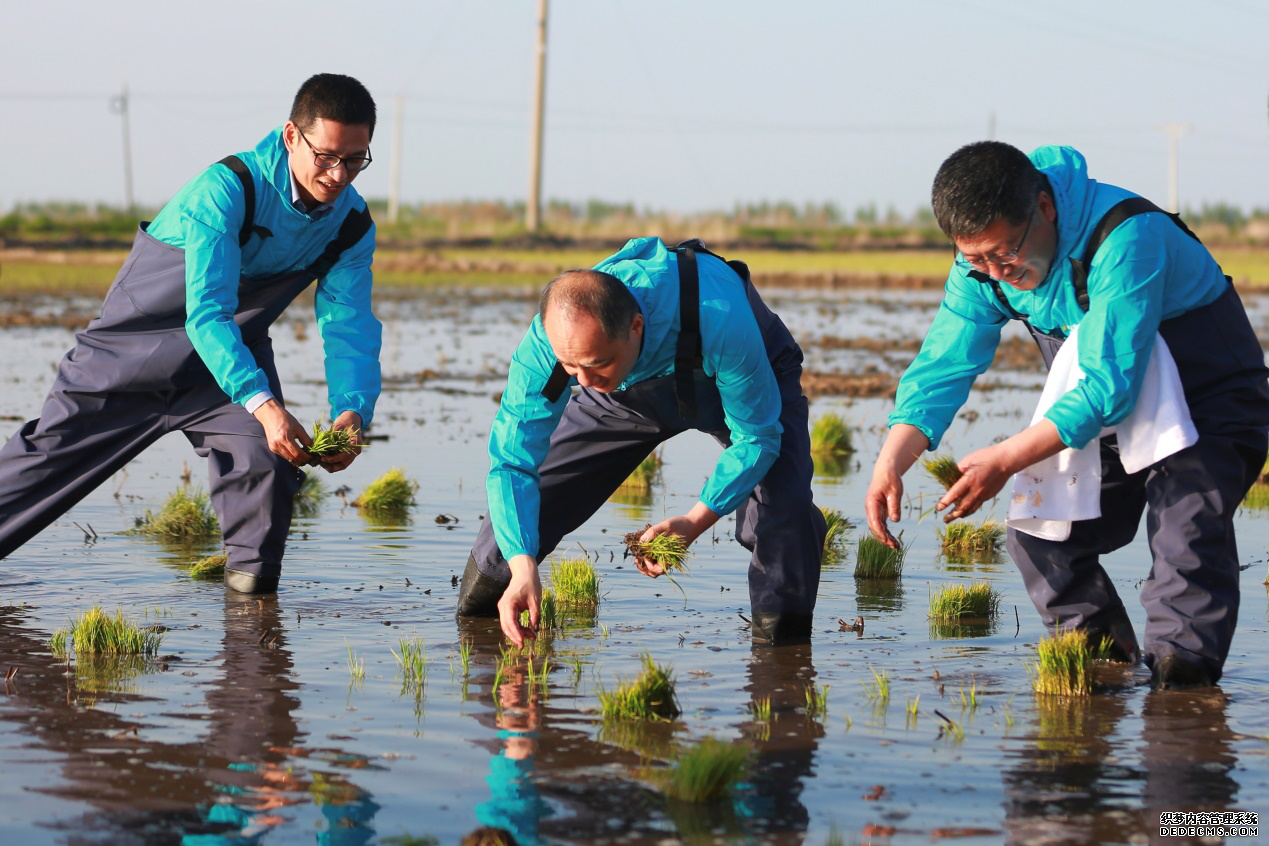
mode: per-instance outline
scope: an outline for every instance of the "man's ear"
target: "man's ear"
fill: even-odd
[[[298,126],[292,121],[288,120],[284,126],[282,135],[284,143],[288,152],[294,152],[295,147],[299,140],[298,135]]]
[[[644,328],[644,319],[642,313],[636,313],[632,319],[630,331],[637,334],[642,332]]]
[[[1043,217],[1050,223],[1054,223],[1057,218],[1056,206],[1051,195],[1046,191],[1041,191],[1037,197],[1037,205]]]

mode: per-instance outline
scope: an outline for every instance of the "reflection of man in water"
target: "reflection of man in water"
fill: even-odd
[[[1126,611],[1098,557],[1130,543],[1146,510],[1153,566],[1141,594],[1147,613],[1144,650],[1156,687],[1212,684],[1219,680],[1236,626],[1239,566],[1232,522],[1241,500],[1261,469],[1269,442],[1269,392],[1264,355],[1237,294],[1206,248],[1177,220],[1125,190],[1089,179],[1084,157],[1070,147],[1041,147],[1028,156],[1003,142],[983,142],[966,146],[944,161],[934,181],[933,204],[936,218],[960,251],[946,283],[945,297],[919,353],[899,384],[889,435],[878,459],[865,504],[873,536],[895,546],[886,521],[899,520],[903,475],[925,449],[935,449],[975,381],[991,364],[1005,322],[1022,319],[1050,363],[1063,340],[1078,326],[1079,384],[1059,397],[1038,423],[1001,443],[973,452],[958,463],[964,474],[937,503],[953,518],[969,515],[998,493],[1013,474],[1064,451],[1097,442],[1104,428],[1124,422],[1137,404],[1157,336],[1163,337],[1175,361],[1198,442],[1134,474],[1126,473],[1115,439],[1100,440],[1100,518],[1075,520],[1065,541],[1008,529],[1008,548],[1046,625],[1078,628],[1113,638],[1119,658],[1134,660],[1139,650]]]
[[[537,846],[540,842],[538,831],[540,820],[552,813],[551,808],[540,796],[533,777],[541,718],[537,686],[526,674],[525,669],[517,666],[509,670],[507,677],[497,688],[498,706],[495,721],[503,748],[490,759],[490,774],[486,779],[492,798],[475,806],[476,817],[484,826],[508,830],[521,846]]]
[[[651,526],[644,538],[668,531],[691,543],[728,512],[737,511],[737,540],[753,553],[749,576],[754,638],[767,641],[809,640],[825,527],[822,515],[812,502],[807,403],[800,386],[802,353],[781,321],[759,298],[742,263],[728,264],[693,241],[673,251],[654,238],[636,239],[592,270],[568,271],[543,291],[540,313],[513,356],[507,386],[490,433],[489,518],[483,524],[464,574],[458,609],[459,616],[500,616],[504,633],[518,646],[536,625],[541,591],[537,564],[600,507],[643,459],[664,440],[690,428],[707,432],[725,446],[721,457],[691,511]],[[661,564],[640,559],[637,567],[652,578],[662,574]],[[523,610],[529,610],[530,630],[518,624]]]

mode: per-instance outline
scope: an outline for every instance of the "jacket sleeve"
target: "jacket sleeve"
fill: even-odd
[[[731,444],[724,449],[700,495],[701,502],[721,516],[732,512],[750,495],[778,457],[783,429],[779,419],[783,408],[778,385],[766,352],[762,336],[749,304],[742,296],[738,301],[734,298],[712,298],[701,302],[702,349],[706,374],[714,378],[721,398],[725,421],[731,435]]]
[[[223,391],[236,403],[241,404],[256,394],[269,388],[267,377],[243,342],[239,327],[234,322],[241,271],[241,252],[238,242],[238,233],[245,215],[245,201],[240,183],[230,174],[231,183],[215,171],[227,168],[211,168],[201,178],[205,188],[195,194],[199,201],[197,206],[181,207],[180,218],[185,254],[185,274],[186,330],[194,347]]]
[[[380,355],[382,327],[372,312],[372,278],[371,267],[375,246],[375,229],[373,225],[357,244],[347,249],[325,277],[319,280],[315,297],[316,320],[323,342],[331,420],[347,409],[358,413],[364,426],[370,425],[381,389]]]
[[[1057,426],[1064,444],[1079,449],[1098,436],[1102,428],[1121,422],[1135,406],[1161,319],[1168,258],[1167,237],[1176,226],[1162,214],[1136,215],[1115,228],[1098,251],[1088,278],[1089,310],[1080,321],[1077,336],[1078,360],[1085,377],[1052,405],[1045,416]]]
[[[999,343],[1001,329],[1007,319],[1000,309],[986,301],[982,284],[966,278],[954,267],[945,288],[945,295],[917,356],[905,372],[897,388],[894,411],[889,415],[889,426],[902,423],[914,426],[925,434],[932,450],[937,447],[956,414],[967,398],[975,378],[990,366]]]
[[[536,557],[539,551],[540,481],[538,469],[546,456],[551,436],[558,424],[571,393],[565,389],[555,403],[549,402],[542,393],[556,361],[540,329],[540,317],[536,317],[533,325],[512,356],[507,384],[491,429],[489,445],[490,467],[486,483],[492,525],[497,544],[505,559],[524,554]]]

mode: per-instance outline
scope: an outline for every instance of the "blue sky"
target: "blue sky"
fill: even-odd
[[[1047,143],[1070,143],[1087,154],[1092,176],[1166,201],[1169,140],[1159,127],[1170,122],[1193,126],[1181,139],[1181,204],[1225,201],[1247,208],[1269,205],[1269,4],[1254,0],[1056,2],[920,0],[907,2],[692,0],[550,0],[544,196],[579,201],[594,198],[663,210],[726,209],[741,201],[833,202],[848,211],[869,203],[908,214],[928,202],[928,186],[942,158],[964,143],[993,134],[1025,149]],[[125,81],[130,88],[134,179],[137,202],[157,206],[207,163],[249,147],[285,119],[295,88],[310,73],[333,70],[361,78],[380,102],[375,164],[357,183],[366,196],[387,196],[394,97],[404,97],[402,195],[406,202],[470,199],[523,199],[528,191],[530,99],[536,0],[427,0],[354,3],[220,0],[208,4],[123,0],[106,3],[0,0],[0,149],[8,166],[0,193],[0,211],[26,199],[123,203],[121,120],[108,106]]]

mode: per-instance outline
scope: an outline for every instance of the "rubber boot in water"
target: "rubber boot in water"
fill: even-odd
[[[470,554],[462,577],[457,607],[456,616],[494,617],[498,615],[497,603],[501,598],[507,586],[480,572],[473,557]]]
[[[243,594],[273,594],[277,592],[279,581],[279,576],[264,576],[226,568],[224,579],[227,588]]]
[[[811,640],[812,614],[804,612],[783,612],[753,611],[751,629],[753,642],[758,644],[781,645],[807,643]]]

